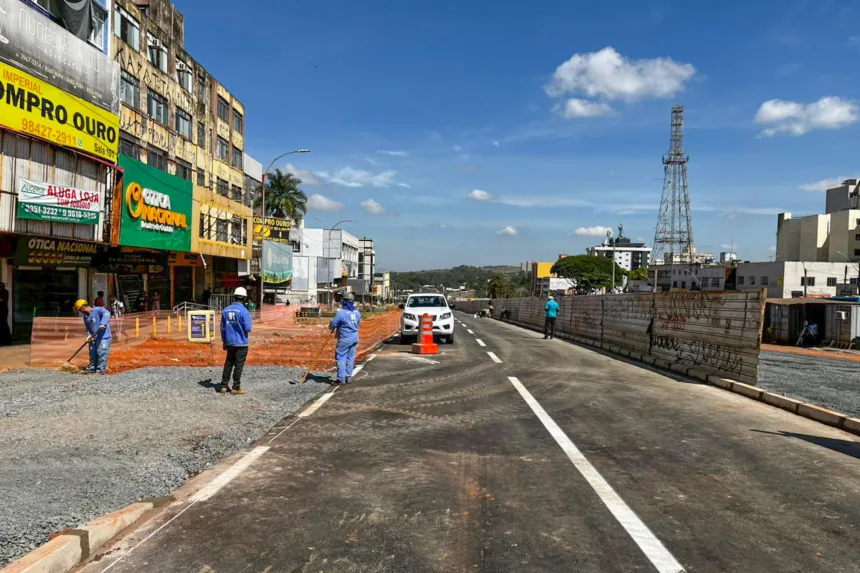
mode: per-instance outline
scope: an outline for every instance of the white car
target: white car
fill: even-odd
[[[413,294],[409,295],[404,305],[402,305],[403,311],[401,319],[401,344],[408,344],[417,340],[420,333],[420,318],[427,313],[433,320],[433,330],[434,338],[438,338],[450,344],[454,342],[454,320],[453,313],[444,295],[432,293],[425,294]]]

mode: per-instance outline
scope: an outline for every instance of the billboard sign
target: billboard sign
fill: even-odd
[[[79,98],[69,94],[45,81],[0,62],[0,125],[14,131],[26,133],[53,143],[83,151],[105,159],[112,163],[116,163],[119,140],[119,120],[117,116]]]
[[[0,60],[85,101],[118,115],[120,108],[119,88],[120,76],[119,64],[97,48],[73,34],[21,0],[0,0]]]
[[[288,282],[292,277],[293,273],[292,264],[292,250],[290,246],[275,242],[269,241],[263,241],[263,248],[262,255],[264,264],[263,267],[263,278],[266,283],[280,284]]]
[[[100,193],[18,178],[18,205],[17,218],[66,223],[97,225],[100,219]]]
[[[193,187],[191,182],[142,163],[122,154],[119,160],[120,167],[124,169],[124,189],[122,200],[120,235],[120,245],[183,252],[189,252],[191,248],[191,228],[189,219],[192,217]]]
[[[269,217],[254,216],[254,240],[258,241],[264,240],[281,243],[290,243],[289,235],[292,221],[288,219]]]
[[[14,261],[16,265],[63,267],[92,267],[93,258],[99,253],[99,247],[96,243],[92,243],[47,237],[19,237]]]

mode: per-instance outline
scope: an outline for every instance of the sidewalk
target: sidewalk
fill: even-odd
[[[0,371],[30,368],[29,364],[30,354],[30,344],[24,345],[0,346]]]

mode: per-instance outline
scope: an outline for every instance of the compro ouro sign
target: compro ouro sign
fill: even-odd
[[[18,205],[17,218],[56,222],[95,225],[99,223],[101,210],[100,201],[100,193],[88,191],[20,178],[18,182]]]
[[[121,154],[119,164],[124,171],[124,186],[120,232],[120,245],[184,252],[191,250],[191,232],[190,219],[192,212],[192,199],[193,187],[191,182],[156,169]]]

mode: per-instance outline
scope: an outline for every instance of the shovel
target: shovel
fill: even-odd
[[[81,347],[79,347],[69,359],[61,365],[60,370],[63,371],[77,371],[81,369],[70,363],[80,352],[85,347],[89,344],[89,341],[85,341]]]
[[[311,373],[314,364],[318,363],[324,351],[328,345],[330,338],[327,336],[320,347],[320,350],[315,359],[312,363],[310,363],[305,373],[298,382],[291,381],[290,384],[302,384],[306,383]]]

